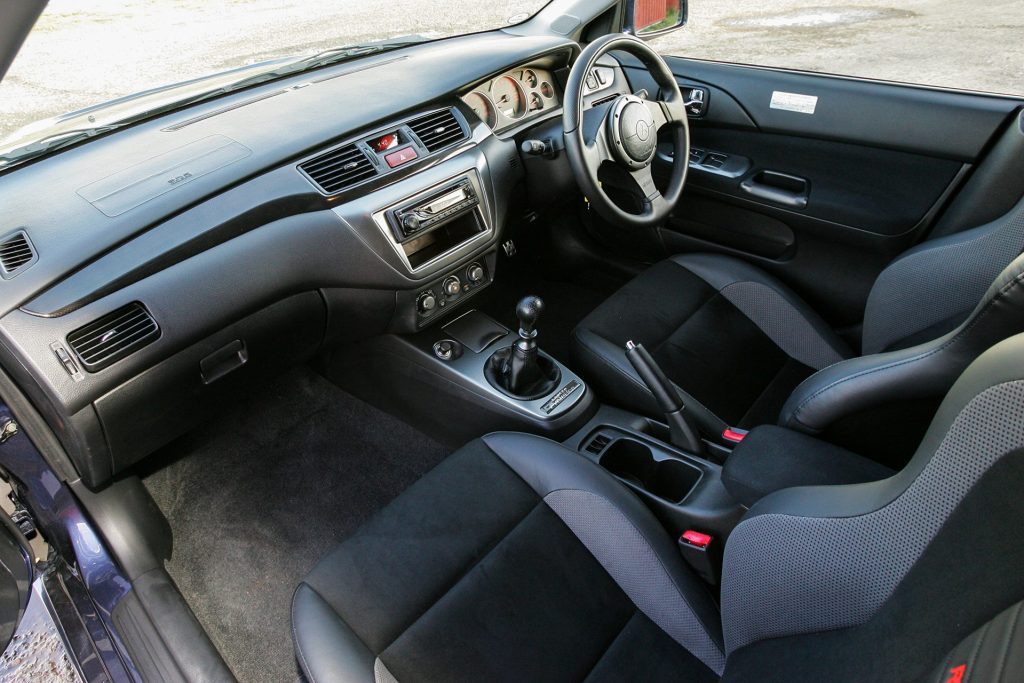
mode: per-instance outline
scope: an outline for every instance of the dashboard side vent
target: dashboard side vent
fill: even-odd
[[[25,269],[37,260],[37,255],[25,231],[21,230],[11,235],[0,242],[0,274],[5,280],[13,277]]]
[[[410,121],[408,125],[430,153],[436,152],[466,138],[466,132],[450,108],[431,113]]]
[[[300,169],[318,186],[327,194],[333,194],[376,175],[378,170],[361,149],[354,144],[349,144],[331,151],[299,165]]]
[[[141,303],[133,302],[114,311],[68,334],[67,342],[87,371],[96,372],[126,357],[159,337],[160,331],[156,321]]]

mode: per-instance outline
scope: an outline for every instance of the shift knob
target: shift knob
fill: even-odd
[[[543,300],[537,296],[527,296],[520,300],[516,308],[516,313],[520,326],[520,335],[528,338],[536,335],[535,326],[544,308]]]

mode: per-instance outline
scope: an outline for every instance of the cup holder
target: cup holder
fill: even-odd
[[[656,460],[652,449],[640,441],[626,438],[621,438],[612,442],[600,457],[599,464],[614,474],[627,482],[669,502],[678,503],[683,501],[700,479],[702,473],[699,469],[682,461],[670,458]]]

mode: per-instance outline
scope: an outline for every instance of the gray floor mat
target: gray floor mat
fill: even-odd
[[[168,571],[240,681],[295,681],[298,677],[290,634],[290,598],[300,579],[328,550],[447,455],[447,449],[401,421],[354,398],[308,369],[294,370],[153,457],[160,467],[143,478],[146,486],[171,523],[175,544]]]

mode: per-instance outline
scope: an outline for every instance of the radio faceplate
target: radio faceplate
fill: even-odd
[[[465,176],[424,198],[422,197],[406,205],[387,211],[387,219],[396,239],[400,243],[413,238],[442,224],[479,205],[479,198],[469,178]]]

